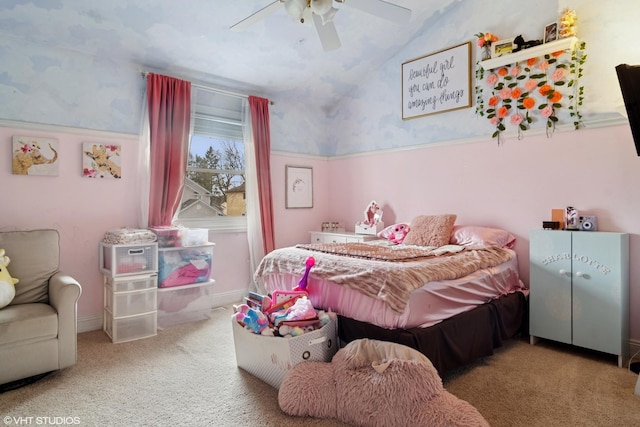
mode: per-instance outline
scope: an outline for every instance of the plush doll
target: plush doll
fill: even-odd
[[[0,248],[0,309],[10,304],[15,296],[15,285],[19,280],[15,278],[12,278],[7,268],[7,267],[10,262],[10,258],[5,255],[5,250]]]
[[[406,236],[410,229],[409,225],[405,223],[400,223],[395,225],[388,239],[392,242],[397,244],[401,244]]]

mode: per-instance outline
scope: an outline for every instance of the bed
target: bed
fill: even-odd
[[[425,354],[442,374],[489,355],[506,340],[517,334],[525,324],[528,291],[518,276],[518,258],[513,248],[515,240],[512,234],[500,229],[474,226],[454,226],[455,215],[428,216],[429,221],[440,221],[440,227],[429,226],[424,233],[410,234],[415,230],[420,231],[418,217],[412,221],[410,231],[402,244],[391,243],[382,231],[380,240],[362,243],[304,244],[278,249],[265,256],[256,271],[255,278],[269,294],[279,290],[290,290],[298,286],[305,269],[305,260],[314,256],[315,263],[310,272],[306,288],[313,306],[338,313],[339,338],[344,343],[361,338],[377,339],[405,344]]]

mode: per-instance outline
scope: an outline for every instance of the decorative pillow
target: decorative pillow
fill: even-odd
[[[392,225],[385,228],[382,231],[378,232],[377,237],[389,240],[394,243],[398,244],[402,243],[408,232],[410,228],[409,223],[399,223]]]
[[[432,246],[440,247],[449,244],[452,232],[457,215],[453,214],[444,214],[440,215],[424,215],[416,217],[411,221],[410,230],[402,243],[409,245]]]
[[[514,247],[516,239],[514,235],[507,231],[502,229],[478,226],[467,226],[462,225],[458,226],[454,226],[451,238],[450,243],[465,246],[493,246],[510,248]]]

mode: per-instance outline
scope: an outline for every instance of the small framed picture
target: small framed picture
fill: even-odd
[[[545,26],[544,33],[544,37],[543,42],[545,43],[557,40],[558,38],[558,24],[556,21]]]
[[[504,55],[512,53],[513,49],[513,40],[500,40],[495,42],[491,45],[492,51],[491,58],[496,58]]]
[[[287,209],[294,208],[313,208],[313,175],[311,167],[295,166],[286,165],[286,186],[285,203]]]

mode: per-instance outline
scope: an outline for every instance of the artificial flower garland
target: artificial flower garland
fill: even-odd
[[[477,84],[475,88],[476,98],[476,113],[482,116],[486,116],[495,127],[492,137],[501,142],[501,135],[506,129],[507,122],[518,130],[518,138],[522,139],[522,132],[530,129],[531,125],[539,116],[546,121],[546,130],[548,138],[553,134],[558,118],[558,113],[564,106],[568,107],[575,129],[582,127],[582,116],[579,109],[583,102],[584,88],[578,85],[578,81],[582,74],[582,66],[586,60],[585,43],[582,42],[570,52],[564,50],[529,59],[518,63],[502,66],[489,71],[485,78],[486,71],[478,64],[476,71]],[[491,88],[491,96],[485,101],[481,82]]]

